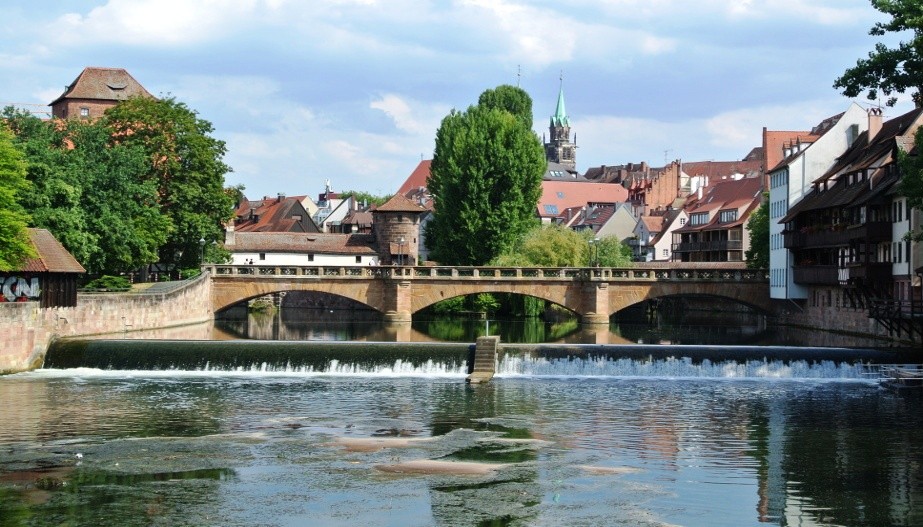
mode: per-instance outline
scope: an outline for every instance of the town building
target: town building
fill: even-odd
[[[303,196],[288,197],[280,192],[275,199],[267,196],[260,200],[250,200],[244,197],[236,208],[234,222],[226,227],[238,232],[289,232],[293,233],[320,232],[302,203]]]
[[[94,119],[101,117],[106,110],[125,100],[134,97],[154,98],[149,92],[123,68],[110,68],[86,67],[72,83],[65,87],[65,91],[49,105],[52,109],[52,117],[66,119],[71,118]]]
[[[923,109],[919,108],[883,123],[881,109],[873,108],[868,111],[868,129],[855,138],[850,146],[823,175],[812,182],[809,192],[778,222],[784,224],[784,247],[790,251],[793,260],[792,275],[793,282],[806,291],[806,308],[811,312],[823,310],[856,314],[876,320],[891,334],[910,335],[923,331],[912,319],[912,304],[920,300],[920,276],[916,270],[922,265],[920,245],[904,238],[906,234],[919,226],[919,212],[910,210],[898,187],[901,175],[898,157],[913,150],[916,132],[923,122]]]
[[[745,252],[749,249],[749,232],[746,226],[749,215],[761,204],[762,178],[758,177],[724,180],[711,185],[689,200],[684,208],[688,216],[688,221],[682,226],[673,231],[672,260],[686,262],[728,262],[743,261]]]
[[[789,213],[789,209],[802,199],[810,190],[813,182],[826,173],[843,153],[869,127],[869,114],[853,102],[845,112],[823,120],[804,136],[798,136],[786,142],[776,142],[765,154],[768,159],[781,154],[782,160],[769,169],[770,268],[770,294],[772,299],[805,300],[809,294],[807,288],[796,282],[791,271],[795,263],[789,248],[785,246],[783,233],[785,226],[779,221]],[[774,150],[781,149],[781,153]]]

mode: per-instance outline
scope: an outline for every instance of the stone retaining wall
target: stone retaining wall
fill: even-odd
[[[212,320],[210,281],[206,273],[170,291],[158,293],[154,288],[149,292],[78,294],[77,307],[40,309],[38,302],[13,303],[0,303],[0,327],[5,328],[0,334],[0,374],[24,371],[41,367],[48,346],[54,339],[65,337],[121,334],[137,331],[179,326]]]

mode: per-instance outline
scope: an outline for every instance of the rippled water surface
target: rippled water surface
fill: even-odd
[[[730,526],[765,525],[923,525],[923,406],[919,397],[894,394],[862,379],[679,379],[667,377],[506,376],[480,387],[465,386],[462,375],[420,376],[339,376],[249,372],[110,371],[76,369],[40,371],[0,378],[0,525],[398,525],[547,526],[570,525]]]

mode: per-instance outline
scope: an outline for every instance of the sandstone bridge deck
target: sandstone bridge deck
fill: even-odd
[[[610,315],[641,301],[674,295],[703,295],[731,299],[766,313],[771,312],[767,271],[744,268],[741,264],[716,263],[698,264],[681,263],[653,264],[648,263],[626,268],[535,268],[435,266],[357,266],[347,267],[313,266],[207,265],[211,280],[212,308],[217,312],[245,300],[277,292],[308,291],[336,295],[354,300],[382,313],[385,320],[392,322],[409,322],[413,314],[439,301],[459,296],[482,293],[511,293],[532,296],[561,305],[579,315],[583,324],[607,324]]]

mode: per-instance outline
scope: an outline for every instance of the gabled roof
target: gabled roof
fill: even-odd
[[[663,227],[665,220],[665,216],[656,216],[644,215],[639,219],[644,225],[648,232],[652,233],[656,233],[660,232]]]
[[[818,140],[838,123],[845,114],[845,111],[825,119],[813,127],[809,133],[799,132],[764,132],[767,141],[772,141],[772,146],[767,145],[766,158],[767,173],[772,172],[790,163],[804,152],[803,147],[784,157],[784,149],[790,146],[802,144],[810,145]],[[783,156],[773,163],[779,155]],[[786,135],[790,137],[785,139]]]
[[[590,204],[612,204],[626,202],[629,191],[620,185],[616,184],[569,181],[541,181],[542,193],[537,206],[537,213],[539,217],[552,218],[559,216],[565,209],[572,207],[580,207]]]
[[[562,180],[581,181],[587,181],[587,179],[582,176],[574,169],[555,162],[549,161],[547,164],[546,170],[543,175],[543,180],[547,180],[558,181]]]
[[[235,212],[236,221],[234,226],[236,232],[317,232],[317,228],[310,216],[301,204],[300,197],[288,197],[280,196],[276,198],[265,198],[261,200],[251,200],[243,199]],[[304,226],[297,220],[292,217],[297,215],[301,216]]]
[[[722,229],[737,225],[743,222],[747,213],[758,205],[761,199],[762,183],[762,178],[754,177],[735,180],[724,180],[710,187],[707,192],[702,198],[686,209],[687,214],[691,217],[692,215],[705,212],[709,212],[709,223],[702,225],[694,225],[690,222],[674,232],[685,232],[705,230]],[[720,218],[719,211],[732,209],[738,211],[737,218],[734,222],[719,223]]]
[[[715,161],[683,162],[682,167],[682,171],[689,176],[705,176],[709,178],[709,181],[716,181],[736,174],[749,175],[761,173],[762,163],[761,159],[746,161]]]
[[[373,234],[294,233],[264,232],[242,232],[235,235],[233,244],[227,244],[226,248],[232,252],[264,252],[334,254],[372,255],[376,254]]]
[[[85,270],[48,230],[37,228],[27,228],[31,242],[37,253],[37,257],[26,259],[17,271],[28,272],[79,273],[85,273]]]
[[[892,188],[897,179],[897,173],[886,168],[894,159],[886,159],[898,148],[907,149],[908,141],[912,141],[915,128],[923,122],[923,108],[918,108],[884,123],[881,128],[869,142],[868,131],[862,133],[839,159],[835,165],[822,176],[815,181],[811,191],[791,207],[779,223],[785,223],[793,220],[800,214],[808,211],[853,206],[864,203]],[[873,168],[867,181],[858,182],[850,185],[840,176]],[[880,161],[886,162],[879,166]]]
[[[397,194],[405,195],[410,191],[414,189],[423,188],[427,188],[427,181],[430,173],[432,160],[421,160],[417,166],[397,191]]]
[[[113,101],[121,101],[137,96],[153,98],[154,97],[123,68],[110,68],[86,67],[78,76],[65,90],[63,94],[48,105],[54,105],[63,99],[83,99]]]
[[[373,213],[384,212],[401,212],[422,213],[427,212],[425,208],[415,203],[403,195],[401,194],[396,194],[383,204],[372,210]]]

